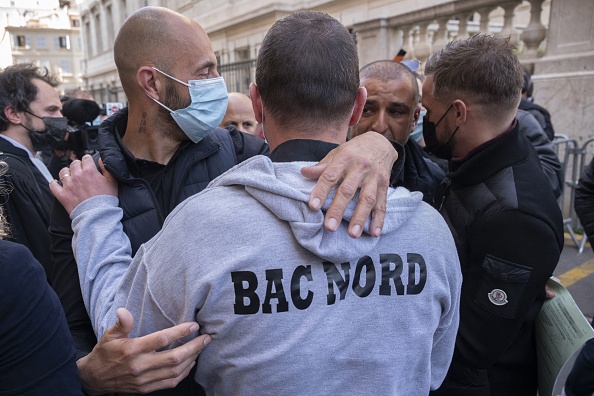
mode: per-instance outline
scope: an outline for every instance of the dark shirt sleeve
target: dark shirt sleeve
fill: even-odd
[[[257,155],[261,155],[270,156],[270,151],[268,145],[265,141],[259,137],[239,131],[232,125],[226,127],[232,137],[235,148],[237,157],[237,163],[240,163],[247,159]]]
[[[53,263],[53,270],[50,276],[50,282],[62,305],[71,334],[74,341],[78,359],[90,353],[97,341],[93,328],[84,304],[80,287],[78,270],[72,248],[72,240],[73,234],[69,215],[59,202],[55,201],[52,211],[49,230],[51,241],[51,255]]]
[[[5,241],[0,241],[0,318],[0,376],[0,394],[37,395],[82,395],[80,379],[78,375],[75,358],[75,352],[60,304],[56,296],[47,283],[43,269],[24,246]]]

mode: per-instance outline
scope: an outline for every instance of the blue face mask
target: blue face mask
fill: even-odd
[[[228,95],[225,83],[222,77],[200,80],[190,80],[186,83],[171,76],[156,68],[152,68],[160,73],[188,87],[191,99],[191,104],[184,109],[172,110],[155,99],[151,97],[154,101],[169,111],[171,115],[183,132],[189,137],[192,142],[197,143],[214,130],[221,122],[226,112],[228,100]]]

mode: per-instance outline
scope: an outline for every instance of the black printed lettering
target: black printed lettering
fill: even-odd
[[[267,287],[265,299],[262,308],[263,313],[272,313],[272,308],[270,302],[271,299],[277,299],[277,312],[288,312],[288,303],[284,291],[282,282],[283,276],[282,269],[271,269],[266,271]]]
[[[379,291],[379,294],[388,296],[391,295],[391,291],[390,280],[393,280],[397,295],[404,295],[404,286],[401,277],[403,270],[403,263],[401,257],[396,254],[380,254],[380,261],[382,269],[382,279]]]
[[[354,276],[353,281],[352,289],[354,293],[360,297],[367,297],[372,291],[375,285],[376,279],[376,273],[373,261],[370,257],[366,256],[359,259],[356,267]],[[361,273],[365,267],[365,283],[362,287],[360,283],[361,279]]]
[[[234,283],[235,298],[234,309],[234,313],[243,315],[250,314],[256,314],[259,310],[260,304],[260,300],[258,296],[255,292],[258,285],[258,281],[256,276],[253,272],[247,271],[238,271],[231,273],[232,282]],[[250,302],[246,305],[244,303],[246,299]],[[244,282],[248,284],[244,287]]]
[[[427,269],[426,264],[423,257],[420,254],[412,253],[407,254],[408,270],[408,278],[407,293],[408,295],[415,294],[419,294],[423,290],[426,283],[427,275]],[[419,276],[418,283],[415,283],[416,278],[415,274],[417,265],[419,269]]]
[[[291,295],[292,301],[294,305],[297,309],[302,310],[307,309],[311,305],[313,298],[313,292],[309,288],[306,298],[301,298],[301,292],[300,285],[302,277],[306,278],[309,282],[313,281],[311,270],[311,264],[306,266],[298,266],[295,270],[292,276],[291,281]]]
[[[335,264],[328,262],[324,262],[323,267],[327,277],[328,292],[327,299],[327,304],[330,305],[334,304],[336,301],[336,296],[334,292],[334,283],[338,287],[340,294],[340,300],[343,300],[345,298],[347,289],[350,282],[350,263],[346,262],[341,264],[341,268],[345,275],[343,279]]]

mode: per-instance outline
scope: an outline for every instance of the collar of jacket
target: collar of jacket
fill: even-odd
[[[453,183],[464,185],[473,185],[479,183],[492,176],[503,169],[525,160],[529,153],[528,140],[521,137],[518,131],[518,124],[516,120],[514,127],[509,131],[495,138],[483,147],[472,154],[454,167],[450,164],[452,169],[448,175]]]
[[[121,141],[121,136],[119,136],[119,125],[126,126],[128,115],[128,108],[120,109],[116,114],[103,121],[100,126],[98,134],[98,140],[100,148],[100,155],[107,170],[119,180],[127,180],[135,178],[130,173],[129,167],[126,161],[126,157],[122,150],[128,150]],[[192,146],[192,156],[198,158],[206,156],[219,150],[221,146],[210,134],[197,143],[193,143],[189,140],[181,143],[176,152],[169,163],[171,163],[179,156],[180,152]]]

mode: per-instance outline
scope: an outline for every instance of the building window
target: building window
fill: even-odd
[[[65,59],[63,59],[62,61],[61,59],[60,65],[62,74],[64,74],[71,75],[72,73],[71,64],[69,60]]]
[[[16,36],[15,37],[15,46],[19,48],[29,48],[29,37],[24,35],[18,35]]]
[[[70,49],[70,45],[69,36],[58,36],[60,37],[57,37],[56,45],[57,43],[57,48],[62,49]]]
[[[75,18],[72,18],[71,21],[71,27],[80,27],[80,23],[79,19]]]
[[[44,36],[37,36],[36,41],[37,48],[47,48],[46,39],[46,37]]]
[[[236,49],[235,54],[236,62],[246,61],[249,60],[249,48],[242,48],[240,49]]]

